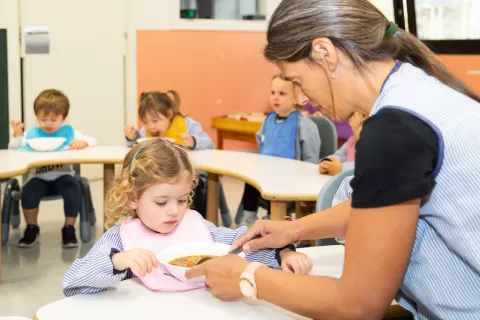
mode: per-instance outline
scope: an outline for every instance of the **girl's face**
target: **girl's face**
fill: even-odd
[[[139,198],[131,202],[131,208],[136,211],[137,215],[145,226],[153,231],[160,233],[170,233],[182,220],[188,208],[188,202],[192,187],[192,176],[190,172],[185,171],[177,184],[159,184],[146,188]]]
[[[285,81],[279,78],[274,78],[271,85],[270,106],[275,112],[281,116],[286,116],[291,113],[294,109],[295,103],[293,92],[293,85],[291,82]]]
[[[147,131],[152,136],[156,136],[160,137],[164,135],[169,128],[171,123],[172,116],[165,116],[160,113],[148,112],[143,120]]]
[[[293,83],[294,87],[294,93],[297,104],[304,105],[310,103],[315,107],[320,108],[322,113],[333,121],[343,121],[349,119],[353,111],[346,109],[343,105],[341,97],[336,98],[334,87],[339,85],[339,78],[337,73],[335,80],[332,80],[330,75],[320,66],[312,62],[302,61],[295,62],[278,62],[277,64],[285,78]]]

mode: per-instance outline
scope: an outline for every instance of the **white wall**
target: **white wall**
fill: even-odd
[[[19,7],[18,0],[2,0],[0,3],[0,28],[7,29],[8,62],[8,85],[9,107],[9,119],[21,119],[21,89],[20,66],[19,26]],[[10,134],[14,134],[13,133],[10,129]]]
[[[393,0],[370,0],[370,2],[372,2],[390,21],[394,21],[394,13]]]

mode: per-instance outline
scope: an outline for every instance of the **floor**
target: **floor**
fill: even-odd
[[[11,230],[9,244],[2,248],[3,252],[2,266],[3,270],[3,279],[0,283],[0,316],[22,316],[31,318],[41,306],[62,298],[61,281],[68,268],[74,260],[85,255],[89,250],[94,242],[82,244],[76,249],[61,249],[61,228],[63,224],[63,208],[61,200],[41,203],[39,222],[41,230],[41,240],[39,245],[29,249],[20,249],[16,247],[16,242],[20,239],[22,230]],[[223,184],[230,211],[235,213],[243,190],[243,182],[227,177],[223,177]],[[103,206],[103,185],[102,180],[90,181],[95,208],[100,213]],[[102,223],[97,223],[95,233],[96,240],[102,233]]]

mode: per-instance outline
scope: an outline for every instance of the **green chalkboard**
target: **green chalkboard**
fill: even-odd
[[[5,149],[8,147],[9,133],[8,100],[8,72],[7,39],[7,29],[0,29],[0,149]]]

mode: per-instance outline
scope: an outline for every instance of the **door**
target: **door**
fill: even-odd
[[[67,122],[82,133],[95,137],[102,145],[122,144],[124,139],[122,129],[125,122],[124,66],[125,50],[125,2],[121,0],[87,0],[79,1],[45,0],[21,0],[20,13],[22,31],[26,27],[39,26],[48,28],[50,41],[49,54],[25,54],[25,34],[22,34],[22,46],[23,68],[22,75],[23,89],[24,121],[27,128],[37,125],[33,107],[34,98],[44,89],[53,88],[62,90],[70,99],[70,111]]]

